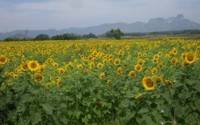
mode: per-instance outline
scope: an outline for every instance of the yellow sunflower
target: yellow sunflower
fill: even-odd
[[[0,64],[5,64],[7,61],[6,57],[2,55],[0,57]]]
[[[91,69],[93,69],[95,66],[94,62],[90,62],[89,67]]]
[[[98,69],[102,69],[104,66],[104,64],[100,63],[98,63],[97,66]]]
[[[111,85],[112,84],[112,80],[108,79],[107,82],[108,85]]]
[[[154,68],[151,70],[152,74],[156,74],[157,72],[157,68]]]
[[[138,64],[134,67],[136,71],[140,72],[142,70],[142,66],[139,64]]]
[[[131,77],[135,77],[136,75],[134,71],[132,71],[134,70],[130,71],[128,75]]]
[[[143,98],[142,94],[138,94],[135,98],[135,99],[139,100]]]
[[[41,74],[37,74],[34,76],[34,80],[41,83],[44,79],[44,78]]]
[[[100,74],[99,78],[102,79],[105,77],[105,73],[104,72],[100,73]]]
[[[171,86],[173,86],[173,83],[169,80],[165,80],[166,85]]]
[[[191,64],[195,61],[196,57],[195,53],[191,52],[188,52],[186,55],[185,59],[187,62],[187,63]]]
[[[154,90],[155,88],[155,86],[153,80],[149,77],[144,77],[142,81],[143,87],[147,90]]]
[[[117,67],[120,63],[122,61],[118,58],[114,60],[114,63]]]
[[[64,68],[60,68],[58,69],[60,74],[65,74],[66,72],[66,70]]]
[[[32,71],[36,71],[39,67],[40,66],[38,62],[33,60],[34,61],[28,61],[28,69]]]

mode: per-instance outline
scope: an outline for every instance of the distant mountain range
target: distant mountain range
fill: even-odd
[[[128,24],[126,23],[113,23],[103,24],[95,26],[92,26],[84,28],[79,28],[73,27],[75,28],[70,28],[59,30],[54,29],[44,30],[29,30],[28,32],[28,36],[29,38],[33,38],[40,34],[47,34],[50,36],[52,36],[67,33],[73,33],[81,35],[92,33],[99,35],[103,34],[113,28],[114,29],[118,28],[122,31],[126,33],[140,32],[142,33],[146,32],[163,31],[174,31],[194,29],[200,29],[200,24],[194,22],[189,20],[190,19],[185,19],[183,14],[180,14],[175,17],[167,18],[169,19],[159,18],[153,18],[148,21],[148,23],[138,22]],[[15,31],[3,33],[0,32],[0,39],[4,39],[8,37],[15,37],[20,38],[25,37],[25,31],[23,30],[15,30]]]

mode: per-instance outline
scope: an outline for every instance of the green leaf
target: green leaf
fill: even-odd
[[[192,113],[194,114],[190,114],[186,117],[185,121],[187,125],[194,125],[198,123],[198,114],[196,113]]]
[[[194,80],[187,79],[185,80],[187,84],[188,83],[190,85],[192,85],[196,82]]]
[[[21,104],[23,105],[19,105],[17,108],[17,112],[24,112],[26,108],[25,105]]]
[[[129,100],[125,99],[126,100],[121,101],[120,106],[122,108],[127,108],[129,105]]]
[[[87,116],[88,119],[91,119],[91,115],[89,113]]]
[[[198,98],[194,103],[198,111],[200,112],[200,100]]]
[[[138,113],[139,114],[143,114],[148,112],[150,110],[147,108],[143,108],[139,110]]]
[[[41,113],[39,112],[35,112],[37,113],[33,114],[32,119],[31,121],[32,125],[35,125],[42,120],[41,117]]]
[[[50,105],[46,103],[47,104],[42,104],[42,107],[43,109],[47,114],[52,115],[53,111],[53,107]]]
[[[180,118],[182,118],[187,108],[188,107],[180,107],[182,106],[175,108],[176,117],[177,116]]]

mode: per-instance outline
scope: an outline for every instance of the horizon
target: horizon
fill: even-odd
[[[4,33],[16,30],[43,30],[54,29],[58,30],[75,27],[78,28],[82,28],[94,26],[103,24],[118,23],[128,23],[142,22],[147,23],[150,19],[155,18],[162,18],[167,19],[171,17],[175,17],[179,14],[183,14],[185,18],[197,23],[200,23],[200,18],[198,6],[200,1],[196,0],[181,0],[173,1],[175,0],[162,1],[152,0],[151,2],[146,0],[137,1],[125,0],[77,0],[43,0],[42,2],[38,0],[32,0],[28,1],[22,0],[14,1],[16,0],[11,0],[7,1],[0,1],[0,15],[1,19],[0,28],[1,26],[0,32]],[[169,9],[171,11],[165,11]],[[140,12],[140,14],[137,13]]]

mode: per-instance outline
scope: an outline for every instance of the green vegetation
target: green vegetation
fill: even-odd
[[[106,32],[105,36],[108,37],[117,39],[118,40],[122,38],[120,37],[124,35],[124,33],[119,29],[111,29],[110,31]]]

